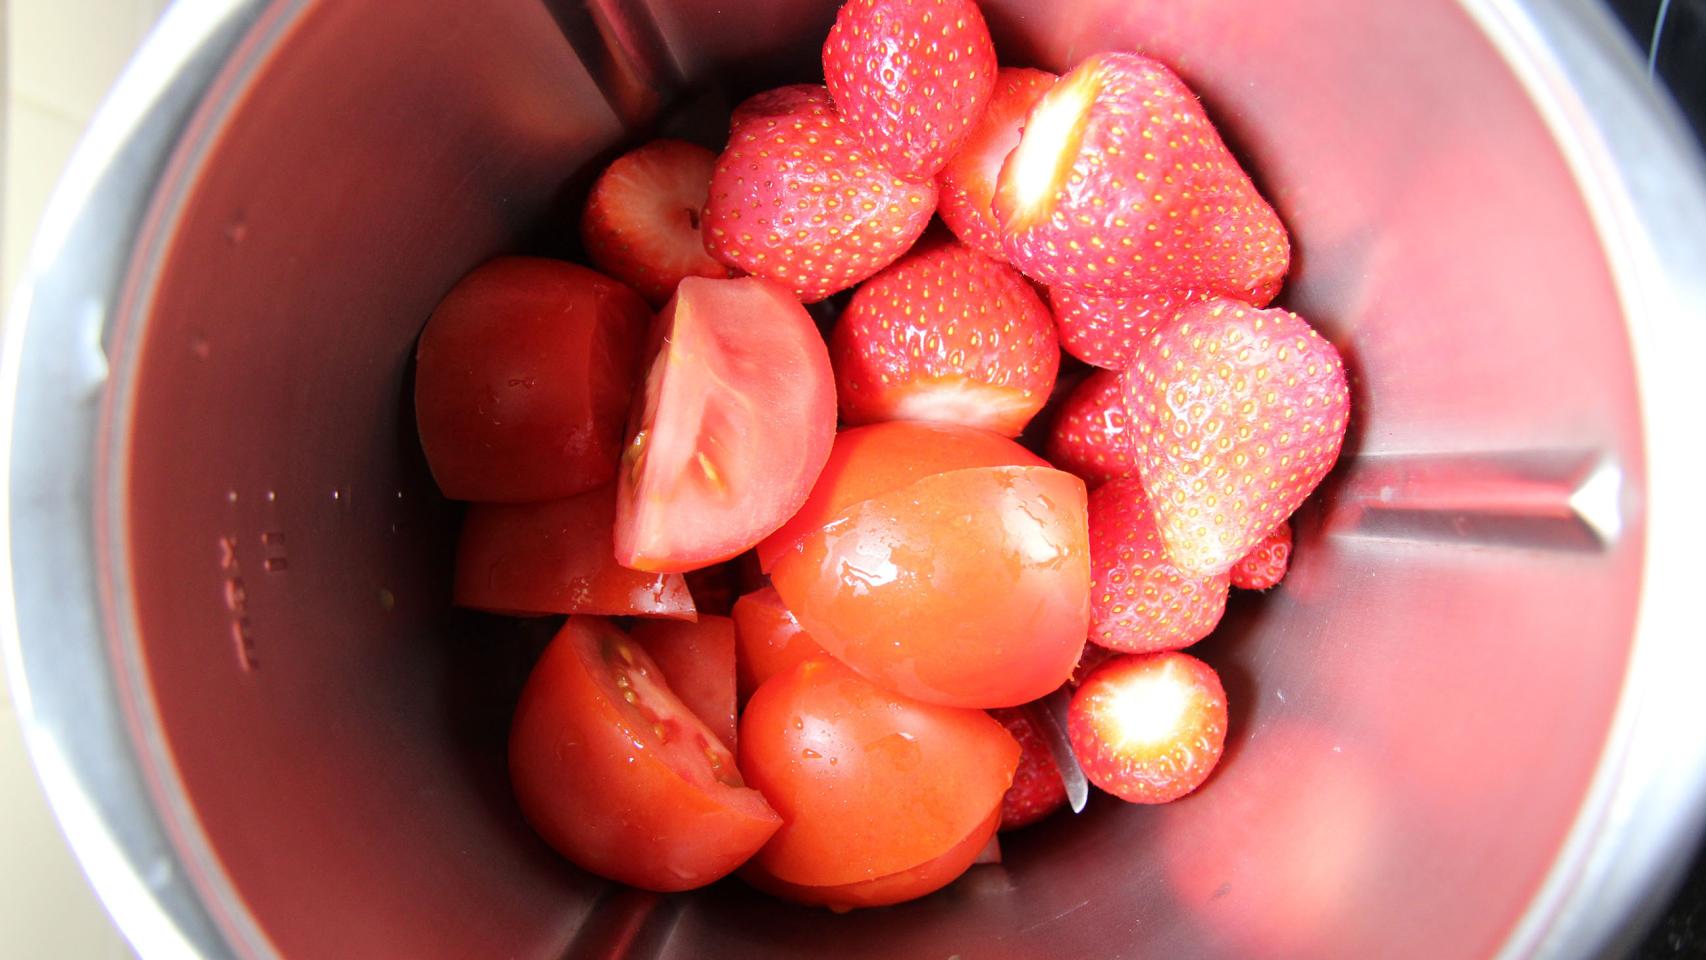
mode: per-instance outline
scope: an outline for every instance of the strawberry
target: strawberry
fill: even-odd
[[[750,121],[790,116],[796,112],[820,116],[832,116],[836,114],[834,103],[826,87],[821,84],[792,84],[761,92],[748,98],[735,107],[730,118],[731,131]]]
[[[1227,703],[1222,683],[1213,668],[1187,653],[1173,651],[1120,657],[1101,665],[1074,693],[1068,713],[1069,736],[1086,777],[1098,787],[1131,803],[1166,803],[1190,793],[1206,780],[1222,754],[1227,723]]]
[[[1066,287],[1054,287],[1048,289],[1048,297],[1064,349],[1072,356],[1103,369],[1122,371],[1135,364],[1138,351],[1159,322],[1172,318],[1184,304],[1196,298],[1165,291],[1153,291],[1129,297],[1109,297],[1084,294]]]
[[[810,304],[858,283],[894,261],[910,247],[929,222],[936,202],[935,184],[902,181],[874,158],[836,113],[824,111],[808,97],[799,96],[791,104],[782,98],[747,112],[716,161],[702,223],[705,247],[719,262],[776,281]]]
[[[1127,435],[1127,418],[1119,375],[1113,371],[1099,370],[1092,373],[1068,394],[1058,410],[1047,440],[1046,457],[1055,466],[1079,476],[1091,489],[1109,480],[1136,472],[1130,439]]]
[[[1334,464],[1339,454],[1349,416],[1349,396],[1343,364],[1337,350],[1296,314],[1280,309],[1261,310],[1235,301],[1219,300],[1189,306],[1155,332],[1122,382],[1137,464],[1171,562],[1182,570],[1202,574],[1224,573],[1294,512]]]
[[[1002,260],[1007,260],[992,206],[996,183],[1004,159],[1018,142],[1026,115],[1033,104],[1058,79],[1056,75],[1037,69],[1004,67],[999,70],[989,106],[962,146],[936,176],[939,190],[938,215],[962,242],[984,254]]]
[[[1254,590],[1266,590],[1278,584],[1286,574],[1293,543],[1293,534],[1291,524],[1287,521],[1282,523],[1258,543],[1256,547],[1237,562],[1230,570],[1230,581],[1233,586]]]
[[[1065,804],[1067,800],[1065,786],[1047,743],[1035,728],[1022,708],[996,708],[988,711],[991,717],[1000,722],[1020,745],[1022,753],[1011,785],[1002,799],[1000,830],[1004,831],[1026,826],[1043,818]]]
[[[913,251],[860,287],[832,331],[830,347],[843,420],[851,425],[890,420],[919,420],[960,423],[1015,437],[1048,400],[1058,371],[1059,354],[1054,327],[1042,299],[1016,270],[953,241]]]
[[[665,304],[684,276],[727,278],[731,271],[707,253],[700,231],[700,215],[706,200],[715,154],[697,145],[668,139],[653,141],[618,158],[596,179],[581,218],[581,234],[588,256],[598,268],[632,287],[657,308]]]
[[[903,178],[920,182],[931,179],[965,141],[983,114],[995,83],[997,66],[993,40],[974,0],[849,0],[840,9],[823,47],[823,76],[839,112],[879,160]]]
[[[1099,645],[1124,652],[1143,653],[1183,648],[1207,636],[1221,620],[1228,597],[1229,579],[1225,573],[1207,576],[1184,573],[1169,562],[1141,481],[1134,476],[1109,481],[1094,492],[1089,499],[1089,527],[1092,568],[1092,613],[1089,639]]]
[[[1010,260],[1028,275],[1050,287],[1068,287],[1090,295],[1126,297],[1191,293],[1241,298],[1264,306],[1277,293],[1289,265],[1289,242],[1284,227],[1219,138],[1190,89],[1165,65],[1135,54],[1108,53],[1089,56],[1057,83],[1031,108],[1020,143],[1007,158],[998,180],[994,208]]]

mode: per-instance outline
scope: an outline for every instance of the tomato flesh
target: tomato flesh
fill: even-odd
[[[687,571],[731,558],[773,532],[800,508],[828,457],[835,427],[834,383],[827,349],[809,314],[786,290],[766,280],[750,277],[722,280],[687,277],[657,319],[651,337],[657,351],[636,404],[619,479],[616,551],[622,565],[653,571]]]
[[[1049,466],[1044,460],[1010,439],[988,431],[957,424],[893,421],[845,430],[837,434],[828,459],[805,503],[783,526],[756,547],[761,570],[768,573],[785,553],[850,506],[941,472],[983,466]]]
[[[528,504],[474,504],[468,510],[459,536],[453,595],[456,605],[513,615],[578,614],[621,615],[694,619],[695,605],[682,576],[629,570],[616,563],[613,544],[615,488],[609,485],[573,497]]]
[[[658,620],[638,622],[632,629],[631,636],[656,663],[669,687],[694,714],[716,733],[720,741],[731,751],[735,749],[737,724],[736,705],[736,633],[734,621],[727,617],[705,614],[692,623]]]
[[[569,860],[594,873],[644,889],[674,892],[707,884],[733,871],[776,832],[781,820],[757,791],[745,786],[731,753],[664,683],[659,669],[638,645],[602,617],[572,616],[538,661],[523,690],[509,734],[509,762],[513,791],[525,816],[542,838]]]
[[[755,867],[784,882],[807,886],[837,886],[876,879],[909,870],[946,853],[996,813],[1018,765],[1020,748],[1000,724],[981,711],[921,703],[883,690],[835,661],[821,658],[807,661],[763,684],[750,700],[740,722],[740,768],[785,822],[755,858]]]
[[[773,583],[785,605],[818,644],[864,676],[902,694],[930,702],[969,707],[1014,706],[1045,696],[1067,681],[1080,657],[1088,630],[1090,570],[1085,486],[1077,477],[1046,467],[985,467],[937,474],[850,507],[784,557],[772,571]]]
[[[814,656],[824,656],[824,650],[804,632],[798,621],[782,602],[774,588],[768,586],[743,596],[736,601],[732,615],[735,624],[737,644],[737,680],[739,695],[745,700],[770,677],[788,670]]]
[[[639,296],[624,285],[584,267],[541,258],[501,257],[482,265],[463,278],[437,306],[418,340],[414,400],[419,437],[436,484],[447,498],[487,502],[527,502],[564,498],[608,483],[615,477],[625,415],[637,380],[650,310]]]

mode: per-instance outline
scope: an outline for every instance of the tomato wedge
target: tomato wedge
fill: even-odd
[[[803,504],[829,453],[837,417],[833,375],[826,347],[810,315],[784,288],[753,277],[721,280],[685,277],[652,328],[655,357],[633,411],[629,441],[619,473],[616,551],[622,565],[653,571],[687,571],[741,554],[780,526]]]
[[[740,876],[755,887],[772,895],[807,905],[826,906],[839,913],[853,909],[890,905],[921,897],[944,887],[959,877],[974,863],[984,862],[983,853],[991,844],[1001,817],[997,811],[959,842],[940,855],[916,867],[873,879],[832,886],[807,886],[788,883],[768,874],[757,863],[750,863],[739,871]]]
[[[694,619],[696,608],[681,574],[650,574],[625,568],[616,563],[613,544],[615,485],[608,485],[575,497],[529,504],[474,504],[468,509],[459,538],[453,595],[456,605],[511,615],[580,614],[621,615]]]
[[[660,669],[669,687],[694,714],[716,733],[723,744],[731,751],[735,749],[737,725],[736,704],[736,634],[734,621],[727,617],[704,614],[696,622],[644,621],[635,624],[630,636],[643,647]]]
[[[753,695],[740,722],[740,769],[783,818],[784,825],[755,857],[756,867],[786,883],[819,887],[857,883],[909,870],[946,853],[996,813],[1018,765],[1020,747],[1000,724],[981,711],[921,703],[883,690],[835,661],[819,657],[770,679]]]
[[[731,753],[664,683],[659,668],[636,643],[601,617],[572,616],[538,661],[523,690],[509,734],[509,766],[514,793],[526,818],[547,842],[569,860],[594,873],[641,888],[663,892],[688,889],[709,883],[734,870],[774,834],[781,820],[758,792],[745,786]]]
[[[737,599],[733,612],[737,642],[737,683],[740,696],[747,699],[766,680],[812,657],[825,655],[825,651],[805,633],[792,613],[788,611],[773,587],[766,587]]]
[[[1090,572],[1085,485],[1079,478],[1047,467],[985,467],[937,474],[850,507],[780,560],[772,572],[774,587],[808,634],[827,651],[876,683],[919,700],[968,707],[1015,706],[1047,695],[1067,680],[1081,656],[1088,628]]]
[[[1048,466],[1047,462],[1010,439],[988,431],[955,424],[893,421],[845,430],[837,434],[828,459],[805,503],[783,526],[756,547],[761,570],[768,573],[783,554],[852,505],[941,472],[983,466]]]
[[[448,498],[489,502],[529,502],[567,497],[611,482],[615,476],[625,415],[639,376],[644,335],[652,314],[640,296],[620,283],[584,267],[542,258],[502,257],[481,265],[457,283],[436,307],[418,341],[414,400],[420,441],[438,488]]]

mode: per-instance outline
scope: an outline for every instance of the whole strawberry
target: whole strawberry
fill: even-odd
[[[1220,139],[1191,90],[1164,64],[1135,54],[1107,53],[1088,57],[1051,88],[1030,111],[1020,143],[1008,157],[999,179],[994,204],[1010,261],[1043,284],[1104,296],[1132,297],[1156,294],[1226,296],[1265,306],[1278,291],[1289,265],[1289,242],[1284,227]]]
[[[938,216],[963,243],[987,255],[1004,261],[1007,257],[992,207],[996,183],[1006,157],[1018,142],[1028,110],[1057,79],[1055,74],[1035,69],[1001,67],[988,107],[968,138],[937,175],[939,191]]]
[[[1123,371],[1135,363],[1139,349],[1159,323],[1172,318],[1184,304],[1201,297],[1167,291],[1153,291],[1127,297],[1111,297],[1086,294],[1064,286],[1048,289],[1048,297],[1059,332],[1063,349],[1074,357],[1106,370]]]
[[[650,142],[618,158],[599,176],[589,195],[581,221],[582,240],[589,257],[598,268],[634,288],[656,309],[666,303],[684,276],[729,277],[730,271],[706,252],[699,224],[716,155],[708,149],[682,141],[665,139]]]
[[[1133,654],[1185,648],[1208,635],[1220,621],[1229,595],[1228,575],[1196,575],[1181,571],[1169,561],[1141,482],[1134,476],[1109,481],[1097,489],[1089,498],[1089,528],[1092,569],[1092,615],[1089,639],[1100,646]]]
[[[809,304],[866,279],[907,251],[928,223],[937,201],[935,184],[903,181],[871,154],[836,114],[824,111],[807,96],[790,101],[783,99],[746,112],[715,164],[702,223],[705,247],[719,262],[777,282]]]
[[[1046,444],[1046,457],[1055,466],[1079,476],[1091,488],[1114,478],[1136,473],[1136,466],[1127,432],[1127,416],[1118,372],[1097,369],[1076,386],[1059,407]]]
[[[1293,545],[1293,533],[1291,524],[1287,521],[1282,523],[1258,543],[1256,547],[1237,562],[1230,570],[1230,578],[1232,585],[1243,589],[1266,590],[1278,584],[1286,574]]]
[[[1336,349],[1296,314],[1280,309],[1258,309],[1235,301],[1219,300],[1189,306],[1156,331],[1122,381],[1138,467],[1171,561],[1182,570],[1203,574],[1224,574],[1294,511],[1335,464],[1349,417],[1349,396],[1343,363]]]
[[[1015,269],[950,240],[915,250],[861,286],[837,322],[829,341],[842,417],[849,426],[897,419],[960,423],[1015,437],[1048,400],[1058,370],[1059,352],[1052,320],[1039,295]]]
[[[840,113],[881,161],[903,178],[922,182],[934,176],[968,137],[987,105],[997,72],[994,45],[979,8],[973,0],[849,0],[840,9],[823,47],[824,78]]]
[[[1011,785],[1002,798],[1002,812],[999,830],[1005,831],[1025,826],[1040,820],[1066,804],[1067,796],[1062,778],[1047,743],[1034,727],[1023,708],[993,708],[987,712],[1005,727],[1020,746],[1022,753]]]
[[[825,85],[801,83],[782,86],[754,94],[736,106],[731,113],[730,126],[731,132],[752,120],[785,117],[795,113],[828,116],[837,115],[833,100]]]

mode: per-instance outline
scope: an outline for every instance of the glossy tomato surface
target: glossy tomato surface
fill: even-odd
[[[669,687],[695,715],[716,733],[723,744],[731,751],[735,749],[737,722],[736,699],[736,638],[734,621],[728,617],[704,614],[695,622],[655,620],[635,623],[630,636],[644,648],[662,672]]]
[[[726,560],[746,550],[781,526],[803,504],[830,452],[836,417],[834,382],[826,346],[807,311],[783,287],[755,277],[719,280],[688,276],[657,319],[650,338],[656,353],[637,401],[619,480],[616,550],[620,563],[638,569],[682,572]]]
[[[732,613],[737,637],[737,677],[739,694],[743,699],[750,696],[764,681],[814,656],[826,655],[822,648],[805,633],[792,613],[788,611],[773,587],[768,586],[737,599]]]
[[[459,537],[453,596],[458,605],[491,612],[515,615],[569,614],[625,615],[693,619],[696,607],[682,576],[629,570],[616,563],[613,542],[615,487],[610,484],[574,497],[528,504],[473,504],[467,511]]]
[[[981,711],[922,703],[892,694],[830,659],[812,659],[768,680],[751,698],[741,719],[739,763],[750,784],[762,792],[785,823],[754,860],[757,868],[783,882],[807,886],[835,886],[877,879],[917,867],[947,852],[995,814],[1016,768],[1021,750],[1000,724]]]
[[[672,892],[708,884],[737,868],[777,830],[781,820],[758,792],[745,786],[731,753],[664,683],[659,669],[639,646],[608,621],[595,617],[571,617],[543,654],[524,687],[511,728],[509,758],[512,785],[521,810],[538,833],[563,856],[591,872],[644,889]]]
[[[788,608],[817,643],[858,672],[892,690],[926,701],[969,707],[1015,706],[1047,695],[1069,678],[1083,650],[1088,625],[1090,572],[1085,485],[1076,477],[1047,467],[985,467],[938,474],[851,506],[781,559],[772,571],[773,584]]]
[[[777,531],[758,545],[757,552],[761,569],[769,573],[781,555],[850,506],[910,484],[925,477],[952,470],[986,466],[1048,466],[1046,462],[1012,440],[982,429],[954,424],[895,421],[844,430],[836,435],[830,455],[804,505]]]
[[[437,486],[447,498],[490,502],[525,502],[564,498],[611,482],[615,474],[629,402],[638,380],[650,310],[638,294],[614,280],[580,266],[542,258],[502,257],[480,266],[458,282],[435,309],[422,332],[417,349],[415,408],[421,443]]]
[[[918,866],[879,878],[832,886],[807,886],[788,883],[766,873],[755,861],[740,870],[740,876],[757,888],[776,896],[803,904],[828,907],[838,912],[859,908],[892,905],[929,894],[951,883],[977,862],[994,835],[1002,816],[997,811],[958,843],[942,854]]]

